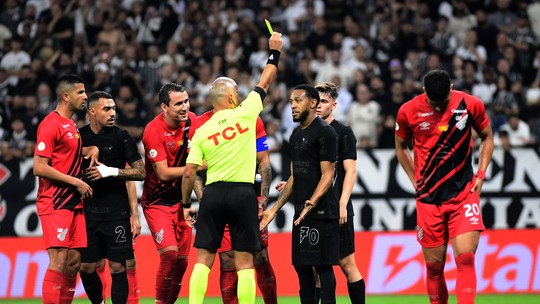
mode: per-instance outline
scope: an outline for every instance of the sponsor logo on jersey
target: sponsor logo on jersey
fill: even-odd
[[[46,147],[46,146],[44,142],[40,142],[37,147],[38,151],[44,151]]]
[[[155,158],[158,154],[156,150],[155,149],[151,149],[149,152],[149,156],[152,158]]]
[[[429,122],[423,122],[419,124],[420,128],[420,130],[429,130],[430,124]]]
[[[418,117],[425,117],[433,115],[435,113],[432,111],[430,112],[422,113],[418,113]]]
[[[439,125],[438,128],[439,132],[444,132],[448,131],[448,125]]]

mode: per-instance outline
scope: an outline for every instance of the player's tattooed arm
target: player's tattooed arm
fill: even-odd
[[[130,168],[120,169],[119,168],[118,177],[119,177],[123,179],[130,180],[144,180],[146,175],[146,173],[143,161],[140,159],[130,164]]]

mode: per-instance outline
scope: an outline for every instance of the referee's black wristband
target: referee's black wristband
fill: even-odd
[[[276,66],[277,67],[279,60],[280,55],[280,51],[276,50],[270,50],[269,53],[267,64],[272,64]]]
[[[180,205],[184,208],[190,208],[191,207],[191,203],[183,203]]]

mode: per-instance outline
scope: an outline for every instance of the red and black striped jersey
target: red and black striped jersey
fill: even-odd
[[[417,201],[424,203],[439,204],[457,202],[469,191],[472,186],[473,175],[472,164],[472,128],[479,132],[489,126],[489,121],[482,102],[477,98],[460,91],[452,90],[448,106],[444,112],[435,111],[429,104],[424,93],[403,104],[399,110],[396,122],[395,134],[406,141],[413,139],[414,163],[417,186]]]
[[[144,131],[142,140],[145,152],[145,165],[146,173],[141,200],[143,205],[154,205],[152,204],[171,206],[181,203],[181,178],[177,180],[166,182],[161,182],[158,178],[152,165],[154,163],[166,160],[168,167],[181,167],[185,166],[188,152],[189,134],[191,123],[196,117],[195,113],[189,112],[187,121],[183,123],[178,129],[174,129],[168,126],[163,119],[163,114],[159,115],[150,122],[146,127]]]
[[[82,178],[82,141],[77,128],[73,120],[62,117],[58,112],[54,111],[47,115],[38,127],[37,136],[37,143],[34,153],[34,155],[50,159],[50,166],[60,172],[78,178]],[[36,204],[39,215],[51,213],[53,209],[67,209],[71,210],[83,207],[82,197],[75,187],[70,185],[51,181],[40,177]]]

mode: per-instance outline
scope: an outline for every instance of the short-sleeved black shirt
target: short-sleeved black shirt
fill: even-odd
[[[345,172],[343,161],[348,159],[355,160],[357,159],[357,151],[356,147],[357,141],[350,127],[343,124],[337,120],[333,120],[330,124],[336,132],[338,137],[338,160],[336,166],[336,170],[337,176],[336,181],[334,187],[339,202],[341,195],[343,187]],[[347,206],[347,216],[354,216],[354,211],[352,205],[352,201],[349,199]]]
[[[90,181],[85,178],[85,182],[89,184],[93,190],[93,194],[92,198],[84,200],[84,206],[86,219],[96,221],[106,221],[129,217],[130,213],[129,205],[126,186],[126,181],[122,179],[110,177],[96,181]],[[95,134],[88,124],[79,130],[83,141],[83,146],[97,146],[99,149],[99,162],[110,167],[125,168],[126,164],[131,164],[136,161],[141,159],[136,144],[128,132],[117,127],[106,128],[104,132],[100,134]],[[84,164],[84,169],[88,168],[88,160]]]
[[[333,128],[326,122],[317,116],[312,123],[306,128],[297,127],[293,132],[290,138],[291,149],[292,151],[291,158],[293,169],[294,186],[293,197],[293,202],[295,206],[295,219],[298,217],[304,206],[305,201],[309,199],[314,192],[319,182],[322,175],[320,164],[321,161],[337,162],[337,135]],[[331,187],[324,196],[310,212],[305,218],[318,219],[334,219],[339,218],[339,201],[333,188],[334,184]]]

